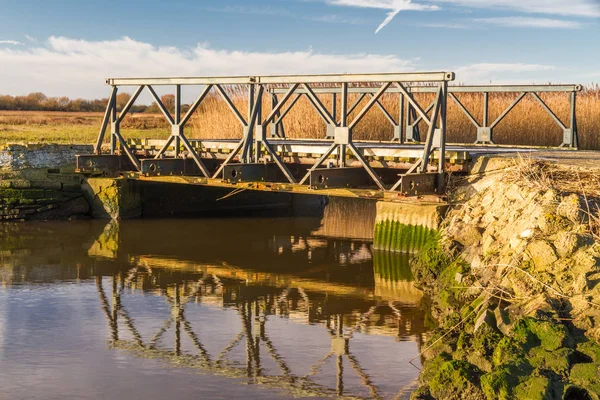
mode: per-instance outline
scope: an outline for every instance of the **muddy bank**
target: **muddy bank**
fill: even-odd
[[[598,219],[600,188],[598,171],[589,169],[581,170],[522,160],[510,169],[497,168],[496,172],[470,176],[455,187],[452,196],[455,206],[445,218],[438,242],[434,242],[413,261],[412,269],[419,285],[431,299],[431,314],[439,326],[423,349],[423,369],[418,390],[412,395],[413,399],[596,399],[600,393],[600,271],[600,247]]]

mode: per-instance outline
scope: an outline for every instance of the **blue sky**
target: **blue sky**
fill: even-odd
[[[457,72],[457,81],[465,83],[587,83],[600,81],[600,3],[595,0],[275,0],[249,1],[230,0],[112,1],[60,1],[6,0],[0,15],[0,93],[16,95],[35,91],[74,97],[96,97],[106,95],[103,78],[119,76],[185,76],[249,74],[416,71],[451,70]]]

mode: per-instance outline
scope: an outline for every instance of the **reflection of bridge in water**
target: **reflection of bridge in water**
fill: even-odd
[[[232,278],[230,274],[219,275],[210,271],[173,273],[169,270],[147,267],[135,267],[114,275],[111,280],[112,302],[106,290],[106,280],[98,275],[96,282],[103,310],[110,327],[110,343],[114,348],[130,352],[141,357],[160,358],[177,365],[199,369],[203,371],[238,378],[247,378],[252,383],[285,389],[295,394],[317,396],[344,396],[379,398],[383,397],[375,381],[361,365],[360,360],[352,353],[350,343],[356,333],[394,335],[401,340],[408,340],[411,336],[419,342],[424,331],[421,311],[413,305],[400,301],[341,296],[329,293],[325,284],[321,291],[305,289],[301,287],[278,287]],[[318,324],[329,334],[331,344],[330,350],[308,368],[305,374],[295,374],[279,351],[276,338],[269,334],[269,321],[275,316],[293,319],[297,323]],[[191,302],[237,310],[241,329],[221,351],[211,354],[186,316],[186,308]],[[161,327],[152,332],[141,332],[122,299],[128,289],[142,289],[164,296],[171,310]],[[352,370],[368,392],[367,396],[356,395],[344,389],[344,380]],[[335,383],[330,387],[313,379],[331,359],[335,364]],[[246,362],[232,361],[227,357],[237,346],[244,346]],[[170,330],[174,340],[169,344],[162,340]],[[270,359],[277,368],[265,368],[265,359]],[[190,346],[186,349],[183,338],[188,338]]]
[[[333,396],[340,395],[359,398],[405,398],[413,387],[412,379],[419,374],[407,361],[417,354],[426,332],[420,292],[413,287],[407,256],[373,251],[369,239],[339,239],[320,234],[321,223],[307,219],[236,220],[163,220],[127,221],[104,226],[96,221],[72,223],[67,230],[54,223],[6,227],[4,237],[15,243],[15,248],[2,254],[0,280],[4,284],[77,280],[83,283],[94,279],[108,326],[110,347],[138,357],[159,359],[173,365],[284,390],[288,395]]]

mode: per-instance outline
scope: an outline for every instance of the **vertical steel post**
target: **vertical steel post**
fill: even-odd
[[[572,91],[570,98],[570,124],[571,136],[569,144],[569,148],[579,148],[578,137],[577,124],[576,107],[577,91]]]
[[[255,140],[254,157],[254,162],[258,163],[260,158],[262,154],[262,144],[264,140],[264,128],[262,124],[262,95],[265,90],[259,90],[256,96],[257,97],[255,102],[256,112],[256,124],[254,128],[255,133],[254,136]],[[249,124],[251,124],[252,116],[251,114],[249,117]]]
[[[254,109],[255,97],[255,83],[249,84],[248,99],[248,125],[245,130],[244,135],[244,145],[242,151],[242,155],[240,161],[243,163],[247,163],[251,161],[253,150],[253,132],[250,126],[250,123]]]
[[[115,154],[117,141],[117,132],[119,132],[120,124],[117,115],[117,106],[116,101],[118,88],[115,85],[112,99],[111,120],[111,127],[110,150],[110,154],[113,155]]]
[[[396,128],[395,126],[394,136],[393,140],[396,140],[403,144],[403,137],[404,119],[404,115],[405,101],[404,97],[400,92],[399,97],[399,105],[398,120],[398,124]]]
[[[101,149],[107,127],[111,118],[111,112],[113,103],[113,99],[116,94],[116,87],[111,85],[111,90],[110,95],[108,99],[107,105],[102,122],[100,130],[94,149],[94,153],[97,155],[101,155]]]
[[[335,93],[332,93],[332,116],[334,121],[337,121],[337,93],[333,92]]]
[[[489,92],[484,92],[483,99],[483,115],[482,128],[478,128],[478,133],[477,142],[484,143],[493,142],[493,129],[489,125]]]
[[[438,194],[442,194],[445,184],[445,163],[446,159],[445,155],[446,143],[446,123],[447,101],[448,85],[446,81],[441,83],[442,88],[441,103],[441,108],[439,117],[440,125],[439,131],[440,139],[439,155],[438,166]],[[435,124],[435,121],[432,122]]]
[[[410,102],[407,102],[407,106],[405,112],[405,141],[408,142],[412,142],[414,141],[414,137],[412,131],[410,130],[411,118],[411,106]],[[404,98],[404,94],[400,94],[402,98]]]
[[[347,128],[348,106],[348,83],[342,83],[341,101],[340,114],[341,112],[340,127]],[[338,156],[338,167],[346,167],[346,145],[342,143],[339,147]],[[350,138],[351,142],[351,132],[349,132]],[[337,120],[334,115],[334,120]]]
[[[487,128],[488,126],[489,128],[489,92],[484,92],[483,97],[483,127]]]
[[[279,126],[277,122],[278,118],[277,118],[279,113],[277,113],[275,117],[270,123],[270,134],[271,138],[279,137]],[[271,110],[274,110],[277,106],[278,102],[278,98],[276,93],[271,93]]]
[[[180,154],[181,140],[179,135],[181,134],[181,128],[179,127],[181,120],[181,85],[176,85],[175,96],[174,122],[175,129],[179,129],[178,134],[174,137],[175,154],[175,158],[179,157]]]

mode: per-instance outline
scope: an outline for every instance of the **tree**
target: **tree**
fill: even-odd
[[[169,112],[174,112],[175,108],[175,96],[172,94],[166,94],[161,97],[161,101],[165,107]]]
[[[131,95],[128,93],[124,92],[117,94],[116,102],[117,108],[118,110],[122,110],[129,101],[131,99]]]

